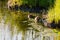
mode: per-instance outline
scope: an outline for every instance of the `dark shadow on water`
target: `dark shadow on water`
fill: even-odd
[[[38,6],[34,6],[30,7],[27,5],[22,5],[18,8],[21,10],[25,12],[36,13],[40,13],[40,11],[44,9],[45,10],[49,9],[47,8]]]
[[[42,9],[43,12],[43,10],[47,11],[48,9],[48,7],[44,7],[36,6],[29,7],[28,5],[22,5],[20,6],[16,5],[13,7],[8,8],[11,10],[15,10],[16,11],[21,10],[25,12],[36,13],[40,13]]]

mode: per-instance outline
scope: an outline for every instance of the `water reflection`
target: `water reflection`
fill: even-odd
[[[13,31],[13,35],[12,36],[12,32],[11,32],[9,24],[7,24],[5,25],[3,21],[5,20],[2,20],[0,24],[0,40],[22,40],[21,37],[22,37],[22,33],[21,32],[17,34],[16,32],[16,28],[12,29],[15,31]]]
[[[11,30],[11,26],[10,23],[9,24],[5,24],[5,20],[3,19],[1,20],[1,23],[0,23],[0,40],[22,40],[22,32],[20,32],[18,33],[16,26],[12,27],[13,29]],[[44,40],[54,40],[53,36],[52,37],[48,36],[48,32],[52,31],[48,29],[46,30],[45,28],[45,30],[46,32],[42,31],[42,32],[37,32],[34,29],[28,29],[28,30],[27,29],[24,36],[24,40],[43,40],[44,37],[46,38]],[[18,12],[15,13],[15,11],[14,12],[11,12],[11,14],[9,14],[10,12],[9,12],[10,10],[9,11],[3,8],[0,9],[1,10],[2,14],[4,16],[3,18],[5,18],[5,15],[7,15],[7,18],[8,16],[11,17],[11,19],[14,21],[16,17],[19,19],[20,18],[20,16],[22,16],[23,17],[24,15],[18,15],[19,17],[17,17],[16,15],[19,14]],[[19,20],[14,23],[18,23],[20,27],[17,28],[21,28],[25,30],[28,25],[28,23],[23,22],[21,23],[21,21]],[[11,17],[11,14],[14,14],[14,15],[12,15],[12,16],[14,16],[14,17]],[[31,24],[35,27],[36,25]],[[52,35],[55,35],[51,33]],[[49,37],[50,39],[47,38]],[[23,18],[22,19],[23,20]],[[9,22],[10,22],[11,20]],[[40,28],[39,29],[40,30]],[[20,30],[22,30],[20,29]],[[56,37],[58,37],[56,36]],[[8,13],[7,12],[8,12]],[[14,13],[15,13],[15,14]],[[8,19],[9,19],[9,18]],[[14,20],[13,19],[14,19]],[[27,19],[26,19],[27,20]],[[19,22],[20,21],[20,22]],[[40,26],[41,27],[41,26]],[[48,30],[48,31],[47,31]],[[46,36],[47,36],[47,37]],[[51,39],[52,38],[52,39]]]

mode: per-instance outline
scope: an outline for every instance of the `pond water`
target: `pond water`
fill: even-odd
[[[52,30],[51,29],[48,29],[46,28],[46,29],[44,29],[44,31],[43,30],[39,32],[32,28],[28,28],[27,31],[25,32],[24,40],[59,40],[59,38],[56,37],[60,37],[59,35],[56,34],[57,34],[52,32]],[[0,40],[22,40],[22,33],[21,32],[17,33],[16,28],[13,29],[13,35],[12,32],[10,28],[11,27],[10,24],[6,24],[6,25],[4,24],[4,20],[1,21],[1,23],[0,23]],[[46,29],[47,29],[47,30]]]
[[[18,34],[17,29],[14,25],[14,27],[12,31],[11,28],[11,24],[10,23],[6,24],[5,23],[5,19],[4,21],[5,15],[9,15],[5,13],[8,12],[7,8],[2,4],[1,3],[0,10],[0,14],[3,14],[4,18],[3,16],[2,19],[0,23],[0,40],[60,40],[60,39],[56,37],[60,37],[58,34],[53,32],[54,31],[48,28],[42,28],[41,26],[34,23],[33,22],[29,24],[33,26],[33,27],[32,29],[31,27],[26,30],[24,37],[24,39],[22,39],[22,34],[23,36],[22,32],[19,32]],[[37,31],[33,28],[37,28],[39,31]],[[26,26],[25,23],[20,25],[24,26],[22,25]],[[12,10],[12,12],[13,12],[13,11]],[[17,14],[16,13],[16,15],[17,15]],[[12,18],[12,17],[11,16],[11,18]],[[16,23],[16,22],[15,21],[15,23]],[[28,24],[27,23],[27,25],[28,25]],[[39,28],[38,29],[38,27],[39,27]]]

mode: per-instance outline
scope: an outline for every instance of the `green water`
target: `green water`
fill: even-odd
[[[7,9],[7,5],[5,5],[5,3],[2,2],[0,2],[1,4],[0,4],[1,6],[0,6],[0,40],[44,40],[43,38],[46,36],[48,36],[47,38],[45,38],[45,40],[50,38],[50,40],[51,40],[51,38],[52,38],[52,40],[55,38],[52,38],[52,37],[57,36],[57,34],[53,32],[54,31],[48,28],[43,28],[43,26],[40,25],[38,25],[33,22],[31,22],[30,25],[32,25],[32,26],[30,26],[31,27],[33,26],[34,28],[29,28],[28,22],[29,23],[28,21],[30,20],[27,19],[27,15],[29,14],[29,12],[24,12],[20,10],[19,11],[15,11],[15,10],[9,10]],[[37,31],[34,28],[38,29],[39,31]],[[51,38],[50,38],[51,35]],[[24,35],[22,36],[22,35]],[[52,35],[54,35],[52,36]],[[49,35],[50,34],[50,35]],[[49,38],[48,37],[49,37]]]

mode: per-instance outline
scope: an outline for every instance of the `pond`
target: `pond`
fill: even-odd
[[[60,40],[59,36],[60,37],[60,35],[57,34],[57,33],[54,33],[52,29],[49,29],[49,28],[45,28],[43,26],[34,23],[34,22],[31,22],[29,25],[31,25],[31,27],[28,26],[28,21],[30,21],[27,19],[27,14],[30,14],[28,12],[22,12],[22,11],[14,11],[14,10],[12,11],[7,9],[6,6],[3,5],[2,3],[0,8],[0,40]],[[24,35],[21,30],[23,30],[24,31]],[[19,25],[16,27],[16,25]],[[7,22],[7,23],[6,23]],[[26,28],[27,28],[27,29]],[[26,31],[25,30],[26,30]],[[38,30],[38,31],[37,31]]]

